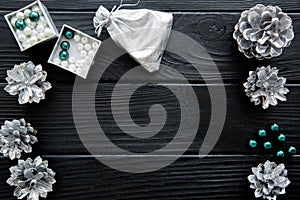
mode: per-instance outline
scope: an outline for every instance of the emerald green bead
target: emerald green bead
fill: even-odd
[[[285,142],[286,140],[286,136],[284,134],[280,134],[278,137],[278,140],[281,142]]]
[[[265,130],[259,130],[258,134],[260,138],[261,137],[266,137],[267,134]]]
[[[68,50],[70,47],[70,43],[66,41],[63,41],[60,46],[62,46],[60,47],[64,50]]]
[[[40,17],[39,13],[34,11],[32,11],[31,13],[30,11],[29,18],[30,20],[35,22],[39,21]]]
[[[26,27],[26,23],[22,20],[20,19],[16,21],[15,24],[16,28],[20,30],[24,30]]]
[[[271,130],[274,131],[279,131],[279,126],[277,124],[273,124],[272,126],[271,124]]]
[[[251,140],[249,141],[249,145],[252,149],[253,148],[257,147],[257,142],[255,140]]]
[[[284,157],[285,156],[283,151],[278,151],[277,154],[278,157]]]
[[[75,36],[74,35],[73,31],[69,30],[64,33],[66,34],[64,34],[67,39],[71,39]]]
[[[265,142],[264,144],[264,148],[267,149],[271,149],[272,148],[272,144],[269,142]]]
[[[66,51],[64,50],[60,52],[59,56],[61,60],[67,60],[69,57],[69,53]]]
[[[296,154],[297,151],[296,148],[291,146],[291,148],[290,146],[288,152],[291,154]]]

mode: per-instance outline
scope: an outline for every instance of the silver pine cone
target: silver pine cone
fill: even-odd
[[[15,65],[13,69],[7,71],[7,76],[6,81],[7,79],[8,85],[4,88],[9,94],[14,95],[19,95],[19,104],[23,104],[35,102],[38,103],[45,98],[45,92],[51,88],[51,84],[46,81],[47,72],[42,70],[42,66],[40,65],[35,66],[30,60],[28,63],[23,63],[19,65]]]
[[[32,147],[30,146],[38,141],[36,135],[37,131],[33,129],[33,128],[30,123],[26,123],[24,119],[19,119],[21,120],[5,121],[4,125],[1,126],[0,135],[1,148],[0,151],[5,157],[9,157],[12,160],[16,158],[20,158],[23,151],[26,153],[32,153]]]
[[[285,95],[290,91],[285,86],[286,82],[286,78],[282,77],[278,77],[278,69],[275,67],[271,68],[269,65],[268,67],[261,67],[256,69],[256,71],[250,71],[247,81],[243,84],[245,88],[246,96],[250,97],[250,101],[255,103],[256,106],[262,103],[263,109],[267,109],[270,105],[275,106],[278,104],[278,100],[283,101],[287,101],[286,97]]]
[[[26,161],[22,160],[18,160],[18,165],[10,168],[11,176],[6,182],[11,186],[16,186],[16,189],[14,190],[14,194],[18,199],[22,199],[27,196],[27,200],[39,200],[39,197],[47,198],[47,193],[53,191],[52,185],[57,181],[54,179],[55,173],[52,169],[48,168],[48,160],[43,161],[41,157],[38,157],[33,160],[29,157]]]
[[[269,59],[273,57],[276,57],[282,54],[283,48],[288,47],[291,43],[291,41],[294,37],[294,35],[292,23],[292,19],[277,6],[266,6],[262,4],[258,4],[250,9],[242,12],[241,17],[238,22],[235,26],[235,30],[233,36],[237,42],[239,47],[239,51],[245,54],[246,58],[250,58],[254,57],[260,60],[265,59],[263,58]]]
[[[254,194],[256,198],[260,198],[261,197],[264,199],[272,200],[276,200],[278,195],[286,193],[285,188],[290,184],[290,180],[286,177],[288,172],[285,168],[284,164],[280,164],[278,165],[273,162],[267,161],[263,164],[259,164],[257,167],[253,167],[252,170],[253,174],[248,176],[248,179],[250,183],[251,183],[250,188],[255,190]]]

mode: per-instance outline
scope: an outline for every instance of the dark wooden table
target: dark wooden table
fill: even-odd
[[[162,103],[168,109],[168,122],[161,133],[148,140],[134,140],[117,128],[111,115],[110,104],[111,92],[117,80],[127,71],[137,65],[128,55],[124,55],[113,63],[106,71],[100,81],[96,97],[96,106],[99,122],[104,126],[108,137],[121,148],[137,152],[148,152],[166,145],[178,130],[176,124],[180,122],[178,102],[174,96],[162,86],[170,83],[177,90],[192,86],[198,96],[201,118],[198,134],[187,152],[168,167],[150,173],[134,174],[122,172],[112,169],[101,163],[90,154],[83,145],[75,128],[72,113],[72,92],[75,76],[68,72],[46,63],[55,42],[51,41],[33,48],[29,51],[21,53],[4,19],[3,15],[29,4],[28,0],[1,0],[0,9],[1,16],[0,25],[0,79],[1,83],[0,98],[0,120],[1,124],[6,120],[25,118],[38,130],[39,143],[34,146],[34,153],[25,156],[34,157],[38,155],[49,160],[50,166],[57,174],[53,192],[49,194],[48,199],[70,200],[107,199],[216,199],[240,200],[254,199],[246,177],[251,173],[250,168],[272,157],[262,153],[250,151],[247,144],[257,129],[266,127],[275,122],[279,124],[287,135],[289,144],[300,147],[300,93],[299,89],[300,77],[300,52],[298,47],[300,40],[300,0],[283,1],[273,0],[266,0],[265,4],[278,5],[293,18],[295,35],[292,45],[279,57],[270,60],[260,61],[246,59],[237,49],[237,45],[232,38],[233,28],[239,17],[242,10],[250,8],[261,1],[225,0],[188,0],[184,1],[172,0],[143,0],[137,8],[145,8],[171,12],[175,15],[173,29],[189,36],[205,47],[217,65],[225,85],[227,97],[227,113],[225,125],[218,143],[207,157],[201,159],[197,158],[210,118],[210,101],[204,79],[218,87],[218,77],[208,69],[201,76],[186,62],[174,55],[166,52],[162,63],[176,69],[188,79],[189,84],[181,84],[178,77],[168,70],[158,71],[160,84],[148,85],[138,91],[131,99],[131,114],[138,124],[149,124],[148,110],[150,105]],[[17,98],[9,95],[4,91],[6,71],[15,65],[32,59],[37,64],[41,63],[48,74],[48,79],[54,88],[46,94],[46,99],[39,104],[25,105],[18,105]],[[269,64],[278,67],[281,75],[287,77],[290,90],[288,101],[266,110],[254,106],[244,94],[242,84],[248,76],[248,71],[260,66]],[[43,2],[47,7],[58,29],[65,23],[91,35],[95,36],[92,19],[99,5],[102,4],[109,9],[119,1],[93,0],[86,1],[76,0],[44,0]],[[287,194],[278,199],[293,200],[300,199],[300,156],[285,161],[292,184],[287,188]],[[5,184],[9,174],[8,168],[18,162],[1,157],[0,162],[0,200],[16,199],[13,195],[13,188]],[[145,77],[131,77],[124,86],[124,95]],[[119,112],[123,113],[124,96],[120,95]],[[100,39],[105,41],[109,36],[105,30]],[[189,104],[190,99],[184,101]]]

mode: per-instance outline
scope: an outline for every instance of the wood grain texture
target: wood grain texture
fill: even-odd
[[[300,2],[297,0],[282,1],[278,0],[267,0],[263,1],[255,0],[222,0],[224,1],[216,0],[187,0],[183,1],[173,0],[162,0],[158,1],[154,0],[142,0],[137,8],[145,8],[166,11],[240,11],[254,6],[259,3],[263,3],[267,5],[277,5],[281,7],[286,11],[298,11],[300,6]],[[115,5],[119,5],[120,1],[118,0],[90,0],[82,1],[78,0],[68,1],[63,1],[43,0],[42,2],[46,5],[49,10],[70,11],[76,11],[80,10],[89,11],[96,11],[101,4],[106,6],[107,8],[111,8]],[[15,10],[27,5],[31,1],[25,0],[1,0],[1,9],[10,10]],[[134,0],[127,0],[126,3],[132,3],[137,2]]]
[[[278,67],[281,75],[287,77],[289,83],[298,83],[300,75],[300,69],[298,66],[300,58],[300,54],[297,49],[300,42],[300,14],[295,14],[291,15],[294,22],[295,38],[290,47],[286,48],[281,56],[270,60],[258,61],[254,59],[246,59],[244,55],[238,52],[236,42],[232,39],[233,28],[239,17],[240,13],[199,13],[195,14],[187,13],[175,14],[173,29],[187,35],[203,46],[211,57],[200,56],[195,52],[191,52],[190,56],[197,59],[198,63],[201,67],[201,75],[193,68],[189,62],[184,60],[179,56],[170,52],[166,52],[161,63],[168,66],[175,70],[166,69],[162,66],[159,72],[151,74],[144,72],[127,77],[127,82],[134,83],[143,81],[147,78],[168,83],[175,83],[179,81],[178,72],[183,75],[191,82],[202,83],[206,80],[210,83],[220,83],[219,74],[215,72],[214,68],[209,61],[213,60],[218,68],[224,82],[229,83],[241,83],[245,81],[248,75],[248,70],[255,70],[257,66],[266,65],[270,65]],[[41,63],[49,75],[50,80],[66,82],[72,83],[75,78],[72,74],[53,65],[46,64],[54,45],[55,41],[51,41],[40,45],[24,53],[21,53],[5,21],[1,17],[0,22],[1,33],[0,38],[0,56],[1,62],[0,81],[5,79],[6,74],[6,70],[11,68],[14,64],[24,62],[30,59],[37,63]],[[92,20],[94,13],[63,13],[53,12],[52,16],[59,30],[65,22],[66,23],[91,35],[95,36]],[[102,82],[116,82],[124,73],[138,65],[128,55],[124,55],[111,64],[102,77]],[[94,67],[96,68],[102,61],[101,55],[98,55]],[[104,41],[110,37],[105,30],[100,39]],[[178,44],[176,38],[171,38],[169,42],[170,45]],[[110,48],[103,47],[100,51],[104,51],[113,54]],[[81,15],[81,20],[77,20],[77,15]],[[180,43],[177,47],[180,48]],[[1,12],[3,14],[8,12]]]
[[[254,200],[253,194],[253,190],[249,189],[246,177],[251,173],[251,167],[265,161],[265,157],[247,156],[242,157],[238,156],[210,157],[202,159],[194,158],[182,158],[172,164],[168,167],[155,172],[140,174],[131,174],[115,171],[103,165],[93,158],[78,158],[64,156],[60,157],[45,157],[49,162],[49,166],[56,171],[56,178],[57,182],[54,186],[54,192],[49,193],[48,200],[62,200],[103,199],[107,200],[116,199],[128,200],[153,199],[167,200],[190,199],[205,199],[214,200],[218,199],[227,200]],[[289,171],[288,175],[292,183],[287,189],[287,194],[279,196],[278,200],[295,200],[300,198],[298,190],[300,186],[300,171],[299,169],[300,161],[299,157],[285,163]],[[1,185],[0,199],[11,200],[16,199],[12,196],[13,188],[4,183],[9,176],[8,169],[10,165],[15,165],[15,162],[9,162],[1,158],[0,163],[1,168],[0,173],[0,187]],[[137,158],[136,163],[140,164]]]
[[[198,99],[201,119],[197,135],[189,149],[173,164],[156,172],[137,174],[123,173],[101,164],[96,158],[103,157],[110,159],[127,158],[123,155],[107,156],[111,151],[104,145],[100,147],[107,152],[93,158],[83,145],[76,131],[72,114],[72,93],[75,75],[46,63],[54,45],[55,40],[43,44],[21,53],[3,17],[0,18],[0,125],[6,120],[25,118],[37,129],[39,142],[34,145],[33,153],[25,156],[34,157],[38,155],[49,160],[50,166],[57,174],[53,192],[46,198],[51,200],[122,199],[127,200],[156,199],[161,200],[166,199],[254,200],[253,192],[250,188],[246,178],[251,172],[251,168],[268,159],[275,159],[270,153],[248,149],[248,139],[252,139],[258,129],[266,128],[274,122],[278,123],[288,139],[287,143],[299,148],[300,140],[300,106],[300,72],[299,67],[300,55],[298,48],[300,41],[300,0],[283,1],[275,0],[265,0],[264,4],[278,5],[293,18],[295,37],[291,46],[278,58],[262,61],[247,59],[238,52],[236,42],[232,39],[233,28],[243,10],[262,2],[255,0],[187,0],[183,1],[173,0],[143,0],[137,8],[146,8],[170,12],[174,14],[173,29],[190,37],[206,49],[210,57],[199,56],[199,64],[203,65],[200,74],[185,60],[171,52],[165,53],[162,63],[173,69],[162,68],[159,72],[152,74],[143,72],[127,76],[121,85],[122,93],[116,96],[117,102],[116,114],[121,115],[126,111],[126,100],[130,98],[130,113],[133,120],[139,125],[147,125],[150,121],[148,113],[151,105],[160,104],[167,110],[168,116],[166,125],[158,134],[148,139],[136,139],[122,132],[113,118],[111,108],[111,94],[117,81],[128,71],[138,65],[126,54],[114,61],[101,77],[95,97],[95,104],[98,120],[110,140],[120,148],[130,151],[144,153],[159,149],[171,141],[177,131],[180,120],[180,106],[172,91],[184,93],[186,88],[193,87]],[[18,105],[17,98],[9,95],[4,91],[6,71],[14,66],[12,65],[32,60],[37,64],[41,64],[48,73],[48,79],[54,88],[46,93],[46,99],[39,104],[25,105]],[[288,102],[280,102],[278,106],[263,110],[258,106],[254,106],[244,94],[242,84],[248,76],[248,71],[260,66],[270,64],[280,69],[280,74],[288,79],[289,89]],[[92,18],[101,3],[109,9],[120,1],[96,0],[81,1],[77,0],[43,0],[59,30],[65,23],[95,37]],[[227,107],[227,116],[222,134],[209,156],[203,159],[198,159],[198,153],[207,130],[211,115],[211,104],[207,87],[221,88],[221,80],[209,63],[210,59],[215,62],[225,84]],[[300,157],[296,156],[284,161],[289,172],[288,176],[292,183],[287,189],[287,195],[279,196],[279,200],[293,200],[300,199]],[[13,200],[13,189],[5,183],[9,175],[8,168],[18,162],[0,157],[0,200]],[[1,0],[0,9],[1,17],[32,2],[27,0]],[[91,117],[83,102],[82,109],[82,120],[88,122]],[[155,156],[163,162],[164,156],[175,156],[180,149],[172,151],[164,151],[165,155]],[[131,96],[135,84],[145,82],[162,84],[147,84],[139,89]],[[183,84],[177,72],[183,75],[191,84]],[[110,37],[104,30],[100,38],[103,42]],[[182,103],[188,105],[196,99],[185,98]],[[113,50],[104,46],[101,50],[114,55]],[[88,147],[94,147],[96,143],[92,140],[88,143]],[[98,54],[95,66],[103,60]],[[169,44],[176,44],[176,38],[171,38]],[[185,130],[188,134],[192,127],[186,126]],[[91,94],[81,93],[81,98]],[[88,128],[94,128],[93,124],[87,124]],[[136,165],[140,165],[138,157],[136,157]],[[131,163],[125,162],[121,164],[126,166]],[[219,99],[226,98],[220,95]],[[142,164],[151,164],[150,161]]]
[[[206,85],[148,85],[140,88],[132,95],[134,85],[128,84],[121,85],[122,93],[115,98],[118,103],[114,114],[122,115],[127,109],[126,99],[131,99],[130,108],[130,113],[133,120],[139,125],[147,125],[150,119],[148,115],[149,107],[155,104],[160,104],[167,109],[168,119],[163,129],[154,137],[147,139],[136,139],[125,134],[117,125],[112,115],[111,104],[111,96],[114,88],[114,84],[100,84],[97,90],[95,98],[95,105],[99,123],[110,140],[121,148],[135,152],[151,152],[164,146],[176,135],[181,118],[180,117],[181,108],[178,103],[178,99],[169,90],[178,92],[184,94],[187,87],[193,87],[198,99],[200,110],[200,120],[198,133],[193,143],[186,154],[197,155],[201,146],[208,127],[211,115],[211,110],[210,97]],[[227,115],[225,125],[221,137],[211,153],[214,154],[246,154],[259,153],[259,151],[252,151],[248,148],[248,144],[249,139],[254,138],[257,131],[262,128],[266,128],[273,123],[279,123],[283,132],[288,136],[288,144],[296,146],[300,143],[300,137],[299,132],[300,128],[299,117],[300,111],[299,86],[289,86],[290,92],[288,95],[288,102],[280,102],[278,106],[264,110],[258,106],[254,106],[244,94],[243,89],[240,85],[227,85],[226,88],[227,99],[223,96],[219,96],[220,100],[227,100]],[[44,155],[87,155],[89,154],[83,145],[76,131],[73,119],[72,108],[72,86],[66,84],[54,82],[52,90],[46,93],[46,100],[42,101],[39,105],[31,105],[21,106],[17,104],[17,98],[9,95],[1,87],[0,94],[0,108],[1,112],[0,121],[2,123],[7,119],[17,118],[25,117],[39,131],[38,135],[39,143],[35,145],[34,151]],[[81,120],[86,121],[86,128],[91,128],[96,125],[88,123],[92,118],[90,112],[83,110],[86,104],[82,103],[82,116]],[[189,105],[194,99],[187,98],[182,100],[182,105]],[[163,152],[166,154],[176,154],[180,149]],[[192,131],[192,127],[183,127],[187,134]],[[109,155],[110,149],[105,146],[101,146]],[[155,128],[163,126],[164,122],[156,124]],[[92,147],[96,144],[91,140],[88,146]],[[91,94],[82,93],[80,96],[84,97]],[[131,118],[125,120],[131,123]],[[209,86],[214,88],[219,86]],[[156,115],[161,114],[158,111]]]

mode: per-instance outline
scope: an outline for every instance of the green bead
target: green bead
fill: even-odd
[[[62,46],[60,47],[64,50],[68,50],[70,47],[70,43],[66,41],[63,41],[60,46]]]
[[[31,13],[30,11],[29,18],[30,20],[35,22],[39,21],[40,17],[39,13],[34,11],[32,11]]]
[[[271,130],[274,131],[279,131],[279,126],[277,124],[273,124],[272,126],[271,124]]]
[[[264,144],[264,148],[267,149],[271,149],[272,148],[272,144],[269,142],[265,142]]]
[[[64,50],[60,52],[59,56],[61,60],[67,60],[69,57],[69,53],[66,51]]]
[[[266,137],[267,134],[265,130],[259,130],[258,134],[260,138],[261,137]]]
[[[286,140],[286,136],[284,134],[280,134],[278,137],[278,140],[281,142],[285,142]]]
[[[278,151],[277,154],[278,157],[284,157],[285,156],[283,151]]]
[[[252,149],[253,148],[257,147],[257,142],[255,140],[251,140],[249,141],[249,145]]]
[[[15,24],[16,28],[20,30],[24,30],[26,27],[26,23],[22,20],[20,19],[16,21]]]
[[[296,154],[297,151],[296,148],[291,146],[291,148],[290,146],[288,152],[291,154]]]
[[[74,35],[73,31],[69,30],[64,33],[66,34],[64,34],[67,39],[71,39],[75,36]]]

